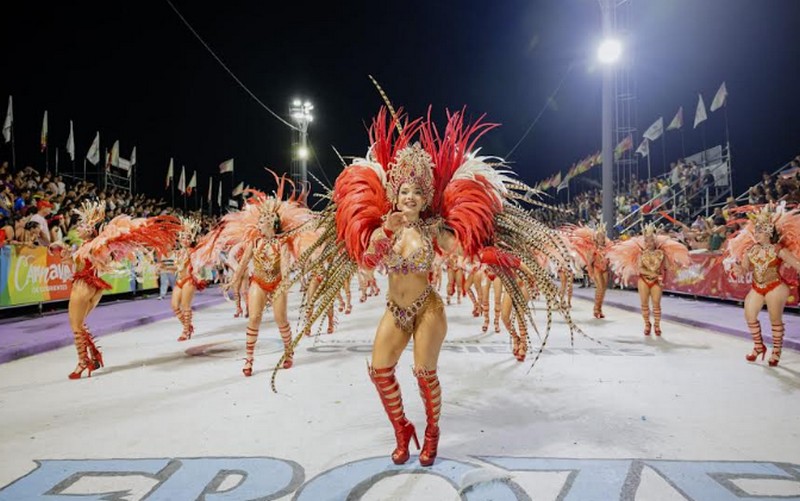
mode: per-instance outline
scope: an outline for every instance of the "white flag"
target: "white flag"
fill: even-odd
[[[87,153],[86,158],[88,161],[94,165],[98,164],[100,160],[99,147],[100,149],[100,142],[99,131],[98,131]]]
[[[212,200],[213,182],[213,177],[210,177],[209,182],[208,195],[207,199],[209,203],[210,204]]]
[[[696,112],[694,123],[694,128],[696,128],[699,124],[707,119],[706,111],[703,99],[701,94],[699,94],[699,99]]]
[[[217,205],[221,208],[222,204],[222,181],[220,181],[219,185],[217,201]]]
[[[230,159],[226,161],[222,163],[221,163],[219,167],[220,173],[233,172],[234,170],[234,159]]]
[[[196,170],[195,170],[192,177],[189,182],[188,186],[186,188],[186,194],[191,196],[193,189],[197,187]]]
[[[642,141],[638,148],[637,147],[636,153],[640,154],[643,157],[647,157],[649,154],[649,140],[645,137]]]
[[[244,188],[244,183],[240,182],[234,189],[232,193],[232,196],[242,195]]]
[[[166,178],[166,182],[165,189],[169,187],[170,183],[173,181],[174,171],[173,163],[173,159],[171,158],[169,163],[168,170]]]
[[[3,129],[3,134],[6,142],[11,142],[11,133],[13,125],[13,113],[12,96],[9,96],[9,100],[8,105],[7,114],[5,118]]]
[[[681,106],[667,128],[667,131],[678,129],[682,128],[683,122],[683,110],[682,106]]]
[[[137,160],[136,159],[136,147],[134,147],[131,154],[130,160],[131,166],[137,165],[136,164]]]
[[[48,141],[48,113],[45,109],[43,119],[40,142],[41,151],[43,152],[46,150]]]
[[[70,129],[68,139],[67,138],[66,150],[70,157],[72,161],[74,161],[75,155],[74,135],[73,128],[73,123],[70,119]]]
[[[725,105],[726,99],[728,95],[725,82],[723,82],[717,92],[710,106],[710,111],[713,112]]]
[[[114,142],[108,158],[108,166],[112,166],[119,167],[119,140]]]
[[[236,208],[238,209],[239,206],[237,201],[233,199],[229,199],[228,203],[229,207]]]
[[[663,117],[659,117],[643,134],[644,138],[654,141],[658,139],[663,133]]]
[[[181,173],[179,179],[177,188],[180,193],[186,193],[185,169],[185,168],[186,167],[182,166]]]

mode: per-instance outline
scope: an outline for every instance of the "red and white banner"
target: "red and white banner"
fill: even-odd
[[[751,289],[751,276],[735,279],[728,274],[723,265],[723,254],[719,252],[690,252],[691,264],[676,271],[667,271],[664,281],[664,291],[696,296],[728,300],[742,301]],[[796,285],[790,285],[790,297],[786,305],[797,306],[800,294]],[[631,283],[636,284],[635,280]]]

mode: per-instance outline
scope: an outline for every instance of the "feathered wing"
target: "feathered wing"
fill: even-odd
[[[724,255],[723,264],[726,271],[732,275],[736,276],[736,270],[734,264],[743,262],[746,258],[748,252],[756,242],[753,232],[753,225],[752,221],[747,221],[741,229],[727,241]]]
[[[613,244],[607,254],[610,263],[613,270],[621,279],[624,285],[629,285],[632,278],[639,275],[639,262],[644,246],[644,239],[641,235]],[[688,252],[686,257],[688,258]]]
[[[383,224],[383,218],[391,209],[391,205],[387,198],[385,189],[377,172],[372,167],[361,165],[351,165],[344,170],[336,180],[333,193],[333,200],[335,213],[334,220],[336,228],[336,237],[338,241],[343,243],[351,259],[363,265],[363,256],[369,245],[372,233]]]
[[[100,271],[107,269],[116,261],[135,259],[136,250],[148,250],[153,251],[160,256],[165,254],[174,247],[181,227],[180,221],[172,216],[161,216],[134,219],[127,215],[120,215],[111,220],[94,239],[83,244],[76,252],[76,258],[88,260]]]
[[[692,264],[688,248],[683,244],[678,241],[663,235],[656,236],[657,247],[663,251],[667,267],[673,272],[681,268]]]
[[[594,237],[594,230],[585,226],[568,225],[562,228],[563,233],[570,243],[575,255],[578,259],[579,263],[584,267],[588,267],[592,257],[595,248]]]

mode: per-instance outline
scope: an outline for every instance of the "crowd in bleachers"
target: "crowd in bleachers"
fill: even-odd
[[[747,199],[723,198],[712,174],[693,163],[680,161],[673,163],[669,175],[639,181],[633,175],[624,192],[618,194],[614,200],[617,217],[615,224],[616,232],[624,238],[639,233],[642,224],[657,219],[663,231],[671,232],[691,249],[720,250],[727,237],[738,231],[735,208],[742,205],[785,202],[791,205],[800,203],[800,154],[783,170],[775,174],[763,173],[761,181],[748,190]],[[594,228],[602,218],[602,192],[596,188],[575,195],[566,203],[554,204],[558,211],[536,210],[538,217],[551,227],[559,227],[565,224],[586,224]],[[705,215],[706,203],[711,214]],[[670,218],[659,217],[665,212]],[[719,203],[713,203],[719,197]]]
[[[184,215],[180,208],[173,208],[163,199],[150,198],[141,193],[134,195],[123,189],[104,189],[91,182],[39,171],[29,166],[13,172],[6,161],[0,167],[0,245],[13,244],[32,246],[46,246],[62,242],[70,243],[78,217],[73,209],[79,208],[83,201],[106,201],[106,221],[123,213],[136,217],[145,217],[164,214]],[[196,217],[201,217],[205,228],[213,226],[215,218],[195,212]]]

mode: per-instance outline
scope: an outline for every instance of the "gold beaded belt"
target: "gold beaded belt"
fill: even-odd
[[[413,332],[415,323],[417,316],[425,304],[429,296],[434,290],[430,283],[421,294],[417,298],[417,299],[408,306],[404,308],[399,306],[392,300],[387,298],[387,307],[394,317],[395,325],[405,333],[409,334]]]

